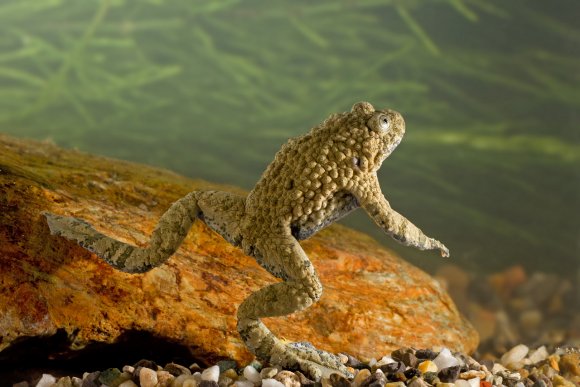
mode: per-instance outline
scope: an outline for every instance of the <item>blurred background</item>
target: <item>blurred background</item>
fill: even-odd
[[[553,343],[578,340],[580,323],[580,114],[580,2],[572,0],[391,0],[275,1],[150,0],[146,1],[2,0],[0,4],[0,133],[51,141],[63,147],[165,167],[190,177],[251,188],[280,146],[290,137],[302,134],[334,112],[345,111],[359,100],[400,111],[407,119],[407,136],[379,171],[383,190],[393,207],[450,248],[453,260],[443,260],[434,252],[418,252],[395,244],[360,211],[343,222],[370,234],[421,268],[438,276],[481,332],[483,341],[496,340],[495,347],[548,332]]]

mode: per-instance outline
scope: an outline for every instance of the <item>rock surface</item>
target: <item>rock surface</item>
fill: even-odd
[[[193,181],[164,170],[62,149],[50,144],[15,139],[0,135],[0,354],[32,337],[52,336],[65,331],[68,346],[52,356],[63,356],[93,343],[112,343],[128,331],[146,332],[160,338],[190,347],[192,356],[208,360],[227,357],[244,363],[252,358],[236,333],[236,308],[248,294],[276,280],[243,253],[231,246],[201,222],[196,222],[181,248],[165,265],[141,275],[128,274],[117,271],[72,242],[50,235],[42,210],[83,218],[108,235],[135,244],[145,244],[157,220],[171,202],[199,187],[236,191],[233,187],[220,187],[199,181]],[[363,234],[340,226],[333,226],[302,244],[319,272],[326,290],[321,301],[306,311],[284,318],[265,319],[274,333],[292,341],[308,341],[322,349],[369,358],[401,346],[427,347],[444,346],[456,351],[472,352],[478,344],[477,333],[459,313],[449,297],[436,281]]]

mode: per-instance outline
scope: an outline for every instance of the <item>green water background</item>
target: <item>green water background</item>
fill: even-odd
[[[578,129],[580,101],[580,2],[569,0],[382,0],[289,1],[83,0],[4,0],[0,2],[0,131],[16,136],[49,139],[64,147],[166,167],[188,176],[251,188],[283,142],[308,130],[332,112],[348,110],[355,101],[366,100],[378,107],[391,107],[405,114],[408,135],[379,171],[382,188],[392,205],[429,234],[445,242],[452,252],[453,262],[474,272],[490,272],[518,263],[529,269],[575,275],[580,265],[580,134]],[[444,261],[434,253],[417,252],[392,242],[360,211],[345,222],[372,235],[424,269],[433,270]]]

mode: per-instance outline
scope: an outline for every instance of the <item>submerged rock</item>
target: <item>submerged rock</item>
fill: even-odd
[[[125,332],[142,332],[189,347],[192,356],[211,360],[227,358],[240,362],[248,362],[252,357],[238,336],[235,317],[237,307],[251,292],[277,281],[251,259],[225,241],[201,222],[196,222],[179,251],[165,264],[144,274],[129,274],[117,271],[81,247],[60,237],[50,236],[42,210],[83,218],[108,235],[138,245],[146,243],[158,219],[171,203],[192,190],[203,187],[234,191],[240,190],[187,179],[165,170],[61,149],[52,145],[0,136],[0,311],[0,361],[6,360],[6,351],[25,342],[29,337],[51,337],[62,331],[65,342],[54,356],[70,356],[90,343],[115,343]],[[332,226],[302,244],[320,274],[324,289],[322,300],[306,311],[285,318],[265,319],[273,333],[292,341],[309,341],[317,347],[334,352],[345,352],[368,359],[401,346],[425,347],[440,346],[463,352],[473,352],[478,341],[476,332],[458,312],[450,298],[434,279],[406,262],[365,235],[341,226]]]

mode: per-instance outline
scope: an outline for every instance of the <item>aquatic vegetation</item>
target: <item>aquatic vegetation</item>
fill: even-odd
[[[408,117],[408,140],[385,168],[394,204],[429,229],[438,229],[462,262],[494,270],[507,259],[534,261],[530,265],[552,269],[552,256],[564,270],[577,262],[577,228],[570,214],[580,212],[577,112],[580,107],[580,79],[579,30],[574,16],[580,11],[574,2],[454,0],[273,1],[197,1],[159,0],[141,1],[5,0],[0,6],[0,131],[30,137],[54,139],[57,143],[99,153],[165,166],[184,174],[250,187],[283,141],[304,131],[331,112],[346,110],[358,99],[396,108]],[[422,203],[433,204],[428,212]]]

